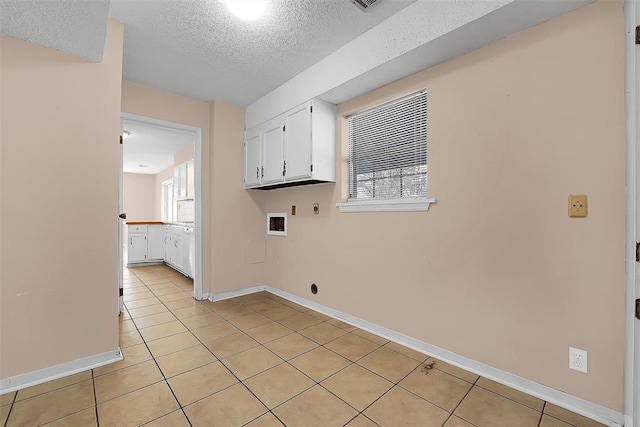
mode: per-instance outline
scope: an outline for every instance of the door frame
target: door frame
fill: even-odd
[[[195,244],[194,298],[198,300],[203,299],[202,280],[202,262],[203,258],[202,249],[203,246],[202,241],[203,218],[202,211],[202,130],[201,128],[168,121],[122,112],[120,121],[125,120],[153,126],[193,133],[195,141],[194,152],[195,199],[194,207],[195,211],[195,222],[194,226]],[[120,275],[122,276],[123,268],[123,262],[119,266]],[[122,160],[120,163],[120,179],[122,179]],[[122,188],[120,188],[120,198],[122,193]]]
[[[635,300],[640,297],[640,268],[635,260],[636,254],[636,241],[640,241],[640,201],[638,183],[638,169],[640,165],[640,145],[638,141],[640,134],[640,121],[638,117],[640,109],[640,46],[635,44],[635,27],[640,24],[640,7],[635,0],[624,0],[625,42],[625,80],[626,128],[626,255],[626,295],[625,328],[624,405],[625,425],[631,427],[640,427],[640,321],[635,319]]]

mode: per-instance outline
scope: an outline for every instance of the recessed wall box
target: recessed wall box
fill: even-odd
[[[287,236],[287,213],[267,213],[267,235]]]

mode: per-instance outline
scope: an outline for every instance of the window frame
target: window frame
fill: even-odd
[[[343,189],[346,189],[346,200],[335,205],[341,213],[358,212],[379,212],[402,211],[427,211],[431,204],[435,203],[436,199],[425,196],[413,196],[383,199],[381,198],[373,198],[353,199],[349,198],[351,190],[351,184],[352,174],[350,168],[350,155],[348,130],[350,117],[373,109],[381,108],[388,104],[392,104],[422,92],[426,94],[426,89],[422,88],[400,96],[396,96],[389,100],[342,116],[342,123],[343,127],[342,138],[343,150],[346,146],[346,155],[343,159]]]

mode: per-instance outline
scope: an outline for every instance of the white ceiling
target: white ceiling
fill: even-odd
[[[364,13],[348,0],[273,0],[265,15],[256,21],[245,21],[232,15],[221,0],[111,0],[109,15],[125,24],[123,78],[207,101],[220,100],[245,106],[250,104],[382,21],[416,0],[382,0]]]
[[[251,126],[311,98],[318,97],[333,103],[339,103],[431,66],[463,54],[589,3],[595,0],[380,0],[364,13],[348,0],[271,0],[271,8],[263,19],[251,22],[240,20],[229,13],[221,0],[0,0],[0,32],[95,61],[102,58],[108,16],[125,23],[123,78],[161,89],[207,101],[220,100],[247,107],[247,125]]]
[[[193,133],[130,121],[123,119],[123,128],[132,133],[123,142],[123,172],[127,173],[150,174],[156,174],[174,164],[174,153],[195,144],[195,137]]]

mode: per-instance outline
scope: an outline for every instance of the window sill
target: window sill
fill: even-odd
[[[421,198],[419,199],[406,199],[384,200],[369,200],[351,201],[335,204],[341,213],[362,212],[385,212],[408,211],[427,211],[432,203],[436,203],[436,199],[426,198]]]

